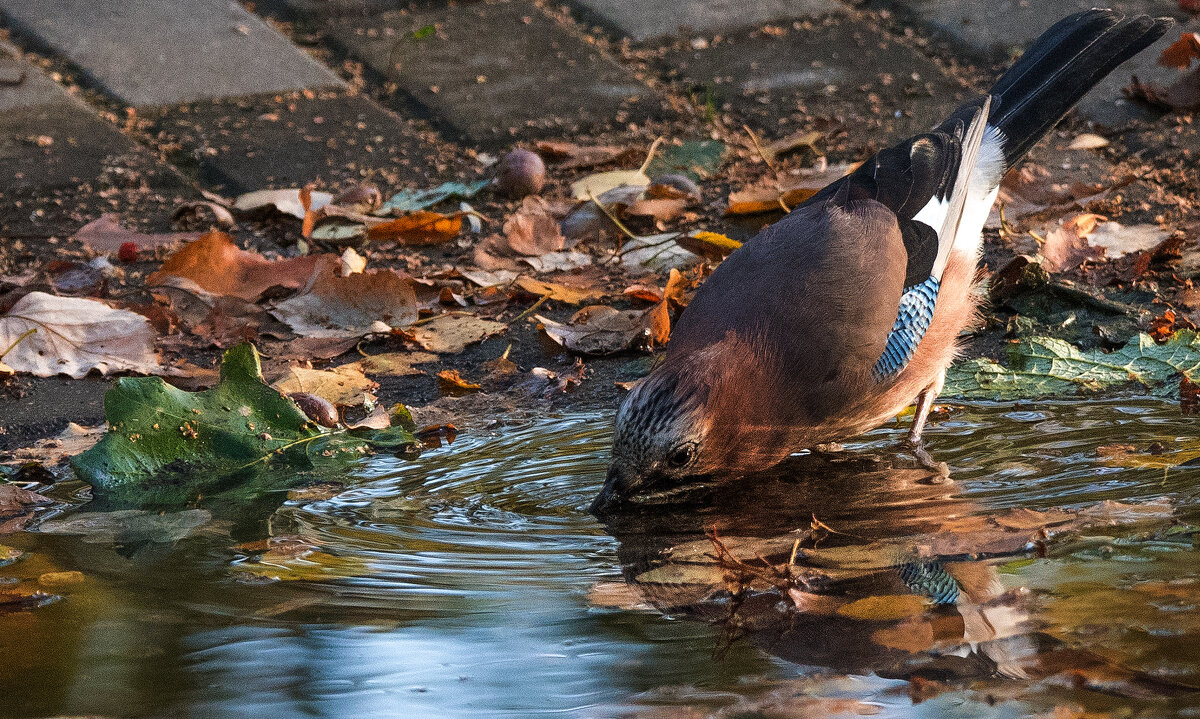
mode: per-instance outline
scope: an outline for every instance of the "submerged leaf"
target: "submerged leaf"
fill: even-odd
[[[193,393],[177,389],[156,378],[121,378],[105,396],[105,410],[109,431],[99,443],[71,461],[79,477],[92,485],[96,498],[152,500],[158,503],[185,502],[241,476],[241,472],[264,467],[269,460],[295,468],[309,467],[314,457],[330,457],[340,449],[355,452],[364,445],[394,446],[410,442],[413,436],[396,426],[383,431],[326,430],[316,425],[293,403],[263,381],[258,353],[252,345],[243,344],[226,351],[222,364],[220,384],[209,390]]]
[[[1178,385],[1169,381],[1178,374],[1195,377],[1200,366],[1200,339],[1194,331],[1176,332],[1170,341],[1160,345],[1148,334],[1141,334],[1118,351],[1107,353],[1097,350],[1082,350],[1060,339],[1045,337],[1028,338],[1010,347],[1008,368],[988,359],[976,359],[956,363],[948,370],[943,396],[1003,400],[1022,398],[1070,396],[1133,384],[1156,391],[1170,391]]]

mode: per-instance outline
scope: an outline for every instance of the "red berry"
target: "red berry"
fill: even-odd
[[[139,249],[137,244],[133,242],[125,242],[120,245],[118,252],[118,259],[124,263],[131,263],[138,261]]]

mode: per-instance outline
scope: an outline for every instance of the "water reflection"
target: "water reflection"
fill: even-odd
[[[605,473],[609,420],[576,414],[467,438],[412,463],[380,455],[355,468],[333,496],[263,504],[261,514],[225,516],[217,505],[139,520],[158,540],[110,528],[108,537],[63,533],[5,535],[0,542],[27,552],[0,575],[32,588],[44,572],[81,570],[85,582],[57,590],[65,599],[33,611],[0,615],[0,715],[26,717],[63,715],[240,717],[345,716],[498,717],[733,716],[785,705],[792,715],[824,716],[839,711],[878,711],[887,716],[1024,716],[1070,702],[1098,712],[1129,703],[1158,716],[1198,705],[1181,688],[1200,680],[1194,649],[1200,630],[1200,554],[1193,549],[1196,470],[1165,465],[1196,450],[1189,423],[1167,404],[1147,401],[1046,405],[1035,409],[971,408],[952,415],[930,433],[933,446],[956,470],[954,484],[927,485],[924,472],[897,464],[889,452],[902,427],[883,428],[841,456],[801,458],[777,475],[716,488],[688,505],[620,517],[606,528],[584,512]],[[710,529],[745,564],[796,566],[798,598],[757,577],[746,590],[712,572]],[[287,566],[293,581],[270,581],[259,540],[307,541],[319,552]],[[1142,516],[1089,510],[1105,499],[1150,503]],[[646,578],[664,567],[686,568],[673,582]],[[637,589],[637,595],[604,599],[597,587]],[[1034,521],[1025,508],[1058,512]],[[1133,446],[1124,454],[1101,447]],[[1157,441],[1163,454],[1143,451]]]

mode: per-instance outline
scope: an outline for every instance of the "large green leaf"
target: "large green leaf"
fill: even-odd
[[[336,462],[339,457],[357,457],[365,445],[393,447],[410,444],[414,439],[407,429],[397,426],[381,429],[326,429],[309,420],[295,404],[263,381],[258,353],[252,345],[242,344],[225,352],[217,387],[200,392],[187,392],[168,385],[159,378],[120,378],[104,397],[108,431],[98,444],[71,460],[77,474],[92,485],[97,499],[160,504],[172,504],[249,483],[262,490],[265,480],[292,477],[315,464]],[[287,471],[277,476],[266,476],[281,469]]]
[[[1070,396],[1127,386],[1169,395],[1176,387],[1174,380],[1181,374],[1193,379],[1200,376],[1200,339],[1194,331],[1180,331],[1165,344],[1157,344],[1149,335],[1141,334],[1117,351],[1106,353],[1099,350],[1082,350],[1060,339],[1045,337],[1027,338],[1010,347],[1007,368],[989,359],[975,359],[956,363],[948,371],[943,396],[993,400]]]

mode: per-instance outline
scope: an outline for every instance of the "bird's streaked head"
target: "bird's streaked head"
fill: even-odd
[[[611,464],[603,490],[592,506],[593,510],[600,511],[638,494],[676,487],[707,471],[706,456],[706,440],[712,423],[707,404],[710,389],[693,377],[683,376],[662,366],[636,386],[626,398],[617,414]]]

